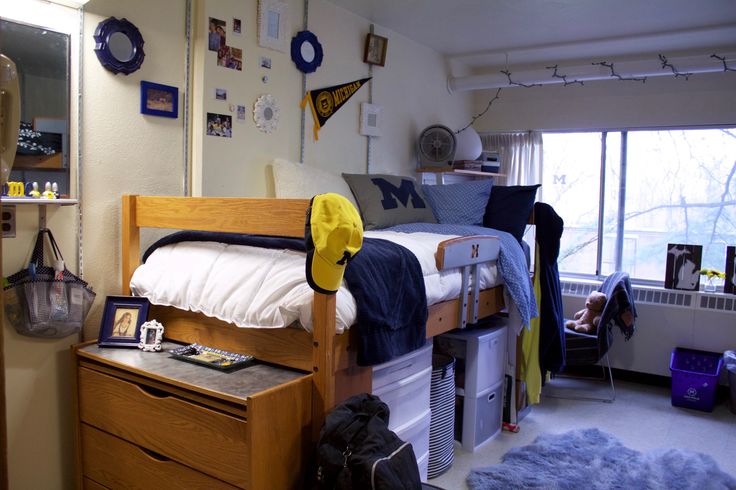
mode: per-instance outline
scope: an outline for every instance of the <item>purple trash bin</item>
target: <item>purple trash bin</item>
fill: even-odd
[[[671,354],[670,367],[672,378],[672,385],[671,402],[673,406],[688,408],[709,412],[713,411],[720,370],[723,363],[722,354],[691,349],[676,347]]]

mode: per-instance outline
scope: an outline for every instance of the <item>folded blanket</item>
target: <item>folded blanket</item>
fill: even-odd
[[[414,254],[402,246],[385,240],[365,238],[362,249],[348,265],[345,272],[344,279],[357,304],[357,318],[354,326],[359,336],[357,361],[359,365],[371,365],[383,363],[414,350],[424,345],[426,334],[426,323],[428,312],[422,270]],[[287,249],[306,252],[303,239],[214,232],[182,231],[167,236],[154,243],[143,255],[144,262],[154,250],[162,246],[187,241],[204,241],[278,249]]]

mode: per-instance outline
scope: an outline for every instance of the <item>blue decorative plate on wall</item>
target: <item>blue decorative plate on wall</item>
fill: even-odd
[[[323,49],[316,36],[311,31],[301,31],[292,38],[291,45],[291,58],[299,70],[305,73],[310,73],[315,72],[317,68],[321,65],[323,58]]]

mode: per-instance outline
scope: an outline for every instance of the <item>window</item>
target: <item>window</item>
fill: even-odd
[[[724,270],[726,245],[736,245],[736,128],[715,129],[635,130],[607,132],[545,133],[543,185],[545,201],[552,205],[565,222],[558,263],[561,273],[605,276],[616,270],[628,271],[635,280],[663,283],[664,279],[667,243],[699,244],[703,246],[702,266]]]

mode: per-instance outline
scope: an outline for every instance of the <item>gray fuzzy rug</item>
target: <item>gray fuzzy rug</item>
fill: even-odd
[[[467,479],[468,487],[473,490],[498,489],[591,489],[595,490],[612,489],[684,489],[736,489],[736,479],[720,470],[713,458],[701,453],[677,449],[663,449],[644,453],[625,447],[614,437],[597,429],[573,430],[563,434],[542,434],[532,444],[512,449],[504,455],[502,463],[491,467],[472,470]]]

